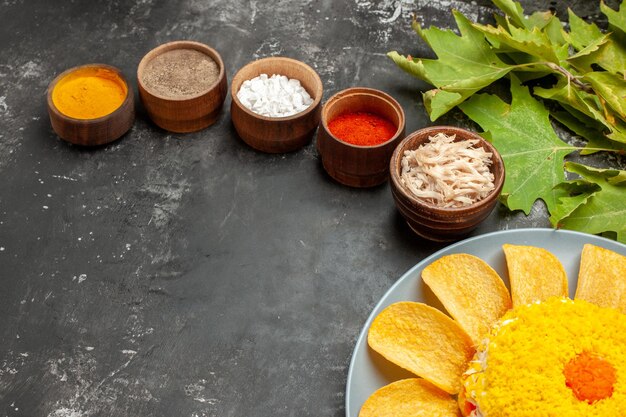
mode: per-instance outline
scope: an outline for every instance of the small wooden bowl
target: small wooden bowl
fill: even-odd
[[[149,116],[156,125],[168,131],[179,133],[185,133],[198,131],[212,125],[217,120],[227,93],[227,79],[222,58],[216,50],[202,43],[191,41],[175,41],[160,45],[146,54],[140,62],[137,71],[138,89],[143,104]],[[193,96],[175,97],[164,96],[155,91],[151,90],[144,84],[143,80],[147,64],[153,59],[161,54],[176,49],[192,49],[204,53],[216,62],[219,68],[219,75],[215,82],[207,86],[206,90]]]
[[[407,222],[409,226],[416,234],[430,240],[443,242],[457,240],[467,235],[481,223],[491,212],[496,205],[503,186],[505,175],[504,163],[499,153],[491,144],[475,133],[461,128],[446,126],[433,126],[416,131],[406,137],[397,147],[392,156],[390,163],[391,189],[394,200],[398,209]],[[402,160],[405,150],[413,150],[428,141],[429,137],[441,132],[449,136],[456,135],[456,141],[471,139],[479,140],[477,145],[492,153],[492,163],[489,170],[494,174],[494,182],[495,188],[487,197],[469,206],[458,208],[441,208],[419,199],[401,182]]]
[[[390,158],[397,144],[405,136],[405,116],[402,108],[398,102],[386,93],[378,90],[369,88],[353,87],[342,91],[331,97],[323,107],[319,133],[317,139],[317,146],[324,168],[330,176],[342,184],[354,187],[372,187],[383,183],[388,179]],[[329,130],[328,123],[336,117],[349,112],[364,112],[373,113],[385,118],[394,124],[397,128],[395,135],[387,141],[381,144],[373,146],[358,146],[343,141],[334,136]]]
[[[56,77],[50,84],[47,91],[47,106],[52,128],[61,139],[74,144],[85,146],[96,146],[109,143],[123,136],[133,125],[135,114],[133,92],[126,79],[118,68],[103,64],[88,64],[68,69]],[[79,72],[84,72],[96,74],[101,71],[113,73],[126,91],[125,99],[119,107],[111,113],[98,118],[88,119],[80,119],[68,116],[63,113],[55,106],[53,98],[53,91],[67,76]]]
[[[231,88],[232,101],[231,106],[231,116],[234,127],[243,141],[256,150],[269,153],[281,153],[295,151],[310,142],[319,123],[321,107],[320,105],[323,93],[323,84],[318,74],[310,67],[301,61],[284,57],[268,57],[250,63],[240,69],[233,78]],[[260,115],[253,112],[244,106],[236,96],[243,82],[254,78],[262,74],[272,75],[277,74],[299,80],[314,101],[306,110],[288,117],[274,118]]]

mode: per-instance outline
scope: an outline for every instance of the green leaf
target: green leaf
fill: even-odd
[[[613,129],[610,133],[605,136],[613,141],[614,141],[626,144],[626,127],[625,127],[621,124],[620,124],[618,129],[617,127]]]
[[[610,139],[605,136],[596,136],[596,137],[589,139],[587,145],[580,153],[582,155],[587,155],[602,151],[612,152],[623,155],[626,155],[626,144]]]
[[[471,22],[458,11],[453,12],[461,36],[457,36],[454,32],[447,30],[443,31],[437,28],[432,28],[421,31],[424,38],[429,44],[437,56],[439,60],[421,60],[427,75],[436,87],[455,91],[453,87],[445,88],[449,86],[460,85],[460,89],[472,88],[476,91],[507,74],[511,68],[500,60],[490,47],[480,32],[473,28]]]
[[[533,91],[535,95],[543,98],[557,101],[562,104],[569,106],[589,117],[600,121],[608,130],[613,128],[610,122],[606,119],[600,109],[600,104],[596,96],[586,93],[578,88],[567,78],[563,78],[553,87],[548,89],[539,87],[535,87]]]
[[[592,64],[596,64],[593,61],[594,57],[596,56],[602,45],[606,44],[609,40],[609,35],[605,35],[597,38],[581,49],[575,54],[567,58],[567,61],[573,64],[577,68],[583,72],[589,72],[593,71]]]
[[[617,12],[605,4],[604,1],[601,1],[600,6],[601,11],[607,18],[609,22],[609,29],[613,31],[623,40],[626,36],[626,7],[622,8],[621,3]]]
[[[595,122],[594,120],[576,111],[576,115],[567,111],[551,111],[551,116],[575,134],[589,141],[599,141],[598,137],[604,137],[603,132],[602,134],[604,126]],[[604,140],[609,141],[606,138]]]
[[[401,55],[396,51],[392,51],[387,53],[388,57],[393,60],[396,65],[403,70],[408,73],[433,85],[433,83],[428,77],[426,73],[422,63],[420,59],[415,59]]]
[[[596,65],[614,74],[621,74],[623,77],[626,73],[626,49],[623,44],[618,43],[613,39],[609,38],[595,50],[582,56],[575,55],[567,60],[574,66],[580,69],[584,72],[588,72],[593,70],[592,65]]]
[[[553,16],[553,14],[549,11],[535,11],[531,16],[526,16],[520,3],[509,0],[493,0],[494,5],[504,12],[506,16],[510,19],[515,27],[522,28],[531,29],[535,28],[542,29],[549,24]]]
[[[552,211],[549,219],[553,227],[558,228],[562,220],[572,214],[577,208],[586,203],[591,196],[601,189],[597,184],[591,183],[581,180],[576,180],[574,181],[567,181],[559,184],[555,187],[555,191],[560,192],[561,196],[558,197],[558,202],[556,206]]]
[[[622,78],[607,72],[593,72],[586,74],[583,78],[584,80],[590,82],[595,92],[604,99],[613,110],[624,120],[626,120],[626,81]]]
[[[575,49],[582,52],[586,48],[591,47],[583,54],[577,54],[569,58],[570,63],[584,72],[592,71],[592,65],[595,64],[612,73],[626,75],[626,46],[618,41],[612,34],[605,35],[594,23],[587,23],[568,9],[570,28],[570,32],[565,34],[567,41],[573,45]],[[596,47],[592,48],[594,43]]]
[[[505,13],[517,27],[527,27],[527,22],[524,13],[523,9],[519,3],[511,0],[492,0],[493,4]]]
[[[423,94],[423,99],[425,107],[430,116],[431,121],[434,121],[441,116],[464,101],[467,97],[459,93],[436,89],[432,89]]]
[[[555,185],[565,180],[563,168],[563,158],[575,148],[560,140],[554,131],[549,119],[549,113],[541,103],[532,98],[527,88],[519,84],[516,78],[512,76],[511,87],[512,101],[510,105],[493,95],[484,94],[476,95],[460,105],[461,109],[491,135],[493,143],[502,156],[505,163],[506,177],[502,195],[505,204],[512,210],[522,209],[527,215],[536,200],[541,198],[546,204],[549,211],[555,208],[558,196],[554,189]]]
[[[496,13],[494,13],[494,18],[498,26],[502,26],[503,27],[508,31],[510,30],[510,20],[508,16],[504,16],[500,14]]]
[[[585,147],[580,153],[582,155],[587,155],[602,151],[608,151],[622,154],[626,154],[626,144],[608,139],[603,133],[603,125],[592,119],[577,112],[575,113],[564,111],[551,112],[551,116],[574,133],[588,141]]]
[[[603,124],[609,132],[606,136],[610,139],[617,142],[626,143],[626,124],[616,118],[614,114],[604,107],[597,95],[587,93],[574,86],[568,79],[564,78],[559,81],[555,87],[548,89],[537,87],[534,88],[534,94],[540,97],[553,100],[560,102],[562,106],[572,113],[579,112],[586,116]]]
[[[472,27],[471,23],[460,13],[455,10],[454,15],[461,37],[449,30],[442,30],[435,27],[423,30],[415,21],[415,29],[431,47],[439,59],[409,59],[395,52],[391,52],[387,55],[401,68],[412,75],[435,86],[438,90],[424,94],[425,104],[430,113],[431,121],[436,119],[481,89],[507,74],[513,67],[501,61],[480,32]]]
[[[572,10],[568,8],[568,14],[570,30],[566,35],[568,42],[572,44],[576,50],[580,51],[598,39],[603,37],[604,35],[598,27],[594,23],[589,24],[575,14]]]
[[[605,126],[609,126],[608,129],[609,133],[603,132],[606,137],[612,141],[617,142],[621,144],[626,144],[626,126],[618,120],[616,121],[616,125],[610,125],[603,116],[597,116],[603,118],[601,120],[592,116],[588,116],[580,112],[574,108],[566,104],[562,104],[562,107],[577,117],[582,119],[586,118],[595,120],[597,122],[601,122]]]
[[[566,32],[564,31],[560,21],[556,16],[550,14],[551,18],[543,30],[554,45],[563,45],[568,43],[566,37]]]
[[[545,29],[550,23],[553,20],[554,16],[551,11],[536,11],[531,15],[526,18],[527,25],[526,26],[527,29],[531,29],[536,28],[541,29]]]
[[[559,227],[597,234],[608,232],[615,232],[622,243],[626,243],[626,171],[611,169],[598,169],[579,164],[568,162],[565,166],[568,171],[578,174],[588,182],[599,186],[601,190],[597,191],[584,202],[578,206],[568,215],[559,221]]]
[[[490,42],[497,44],[503,44],[515,50],[526,53],[541,60],[558,64],[560,61],[552,43],[548,36],[538,28],[529,29],[510,26],[510,32],[500,26],[496,27],[476,23],[472,26],[489,38]]]

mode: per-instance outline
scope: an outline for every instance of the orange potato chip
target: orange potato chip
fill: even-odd
[[[492,326],[505,312],[511,308],[511,301],[509,293],[504,283],[500,277],[486,262],[475,256],[467,254],[453,254],[442,257],[429,265],[422,271],[422,279],[432,290],[450,314],[454,318],[473,340],[475,344],[479,343]]]
[[[506,259],[509,277],[513,307],[528,304],[537,301],[543,301],[553,296],[568,297],[568,282],[566,273],[559,259],[546,249],[530,246],[504,244],[503,249]]]
[[[373,320],[368,333],[368,343],[371,348],[393,363],[415,374],[424,378],[443,390],[454,395],[461,389],[461,377],[474,353],[471,339],[457,323],[438,310],[422,303],[412,302],[398,302],[387,307]]]
[[[585,244],[582,253],[575,298],[584,300],[593,303],[602,307],[610,307],[619,309],[622,313],[626,314],[626,257],[610,250],[590,244]]]
[[[366,401],[360,410],[359,417],[460,417],[459,407],[449,394],[439,389],[424,379],[412,378],[397,381],[383,387],[374,392]]]

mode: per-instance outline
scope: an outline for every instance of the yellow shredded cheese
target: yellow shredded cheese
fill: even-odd
[[[507,313],[478,347],[477,352],[464,376],[464,393],[466,400],[478,407],[470,415],[485,417],[528,417],[547,416],[570,417],[620,417],[626,414],[626,316],[616,309],[599,307],[584,301],[555,297],[544,302],[520,306]],[[578,399],[572,390],[567,386],[564,371],[565,365],[583,352],[595,355],[611,364],[617,373],[612,396],[591,403]]]

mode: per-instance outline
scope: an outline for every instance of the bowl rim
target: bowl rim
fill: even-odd
[[[506,175],[504,162],[500,154],[494,146],[476,132],[460,127],[444,125],[437,125],[419,129],[409,134],[398,144],[393,153],[390,162],[390,176],[392,184],[403,197],[408,199],[412,203],[438,214],[451,214],[472,213],[477,212],[493,203],[500,196]],[[487,147],[492,154],[492,164],[496,163],[502,167],[502,174],[498,177],[494,176],[494,188],[485,198],[466,206],[445,208],[434,205],[416,197],[400,180],[400,174],[397,168],[399,159],[401,160],[402,155],[408,142],[416,136],[421,135],[430,136],[431,132],[438,132],[444,129],[449,130],[469,136],[474,139],[477,139]]]
[[[69,122],[85,124],[96,124],[114,118],[127,111],[126,107],[133,98],[133,93],[128,81],[120,69],[111,65],[100,63],[90,63],[69,68],[58,75],[52,80],[48,86],[46,96],[47,103],[49,110],[53,112],[56,117],[63,119]],[[126,86],[126,94],[124,100],[114,111],[98,118],[82,119],[69,116],[59,110],[54,103],[52,98],[52,94],[57,84],[65,77],[74,72],[87,68],[104,69],[114,72]]]
[[[308,114],[315,111],[321,102],[323,94],[323,83],[318,73],[310,66],[304,62],[293,58],[282,56],[271,56],[251,61],[246,64],[237,71],[234,75],[231,82],[231,91],[232,103],[236,104],[238,108],[247,114],[260,120],[269,121],[278,121],[282,122],[295,120]],[[293,63],[304,68],[312,74],[317,88],[315,89],[316,97],[312,103],[304,110],[289,116],[279,117],[274,117],[264,116],[254,112],[249,109],[241,103],[237,96],[239,90],[235,91],[235,84],[239,79],[244,69],[262,62],[269,62],[272,61],[285,61]]]
[[[138,86],[153,97],[166,101],[177,102],[183,102],[195,99],[203,96],[212,91],[221,83],[225,76],[224,62],[220,54],[215,49],[208,45],[201,42],[189,40],[178,40],[164,43],[157,46],[150,50],[143,56],[138,65],[136,74]],[[175,97],[162,95],[149,88],[143,83],[142,76],[148,63],[158,56],[166,52],[178,49],[192,49],[200,52],[208,56],[217,63],[219,69],[219,73],[215,81],[202,91],[193,95]]]
[[[363,87],[353,86],[337,92],[326,101],[323,107],[321,117],[321,122],[324,129],[330,138],[339,143],[346,146],[358,149],[374,149],[386,146],[398,139],[406,127],[406,117],[403,109],[399,102],[386,92],[381,90],[369,87]],[[375,145],[357,145],[344,141],[333,135],[328,126],[328,121],[325,116],[326,106],[342,99],[346,96],[354,94],[369,95],[375,97],[384,101],[391,105],[399,114],[400,118],[400,122],[394,135],[386,141]]]

